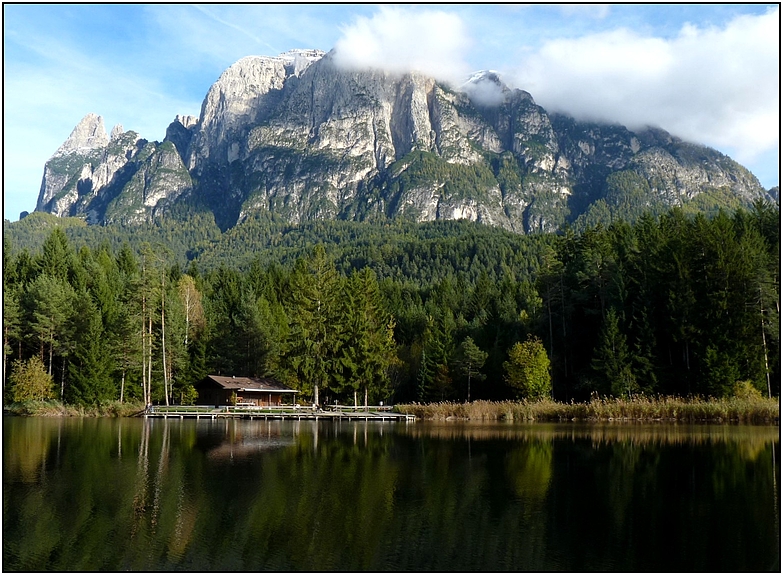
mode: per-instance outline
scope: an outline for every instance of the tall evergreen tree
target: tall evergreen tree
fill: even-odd
[[[620,329],[618,316],[614,308],[610,308],[607,313],[595,352],[592,366],[602,384],[600,391],[607,392],[615,396],[623,396],[627,397],[636,392],[638,388],[632,368],[631,356],[628,347],[626,338]]]
[[[481,350],[475,343],[472,338],[468,336],[461,343],[458,350],[457,363],[460,369],[467,379],[467,401],[471,402],[471,379],[478,381],[482,381],[487,377],[480,371],[483,366],[489,354]]]
[[[99,310],[85,292],[76,297],[75,330],[78,336],[69,370],[70,384],[65,398],[72,403],[97,404],[117,399],[117,392],[113,377],[113,361],[103,327]]]
[[[54,355],[61,352],[65,353],[71,346],[71,320],[73,316],[74,302],[76,297],[73,288],[63,279],[43,273],[34,280],[27,291],[27,307],[29,311],[31,334],[39,344],[40,354],[44,360],[44,349],[48,347],[48,356],[47,367],[50,377],[53,372]]]
[[[347,282],[344,290],[341,322],[344,327],[342,331],[343,340],[339,352],[339,369],[337,378],[343,392],[352,391],[355,397],[357,391],[363,391],[365,404],[368,404],[370,393],[376,399],[387,396],[389,391],[387,388],[390,378],[389,370],[395,360],[394,321],[385,311],[375,273],[369,267],[359,272],[355,272]]]
[[[341,281],[333,263],[327,256],[323,245],[318,244],[308,258],[299,260],[291,276],[290,287],[289,315],[291,328],[286,353],[286,365],[306,394],[312,393],[314,403],[319,403],[319,389],[336,388],[335,375],[337,368],[339,345],[342,337],[339,316],[338,300],[341,289]]]
[[[16,287],[4,285],[3,298],[3,354],[4,358],[3,369],[3,389],[5,387],[8,376],[8,359],[13,353],[13,348],[12,343],[16,341],[21,341],[22,335],[23,320],[21,302]]]

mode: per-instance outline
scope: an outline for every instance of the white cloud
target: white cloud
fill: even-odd
[[[342,30],[343,34],[335,46],[335,60],[338,65],[353,69],[380,69],[394,73],[417,71],[445,81],[456,82],[464,78],[470,70],[464,58],[471,44],[465,25],[458,15],[441,11],[406,9],[395,7],[382,7],[372,18],[358,17],[353,23]]]
[[[474,102],[487,106],[496,106],[502,103],[505,99],[507,90],[502,84],[503,80],[497,72],[491,70],[486,73],[482,72],[473,76],[466,82],[459,87],[460,90],[466,92]]]
[[[779,11],[777,7],[760,16],[738,16],[720,28],[685,25],[675,37],[666,39],[621,29],[570,39],[549,40],[532,54],[514,74],[516,85],[530,92],[538,102],[547,109],[567,112],[578,118],[619,122],[632,127],[656,125],[686,139],[733,151],[740,162],[749,161],[779,144]]]

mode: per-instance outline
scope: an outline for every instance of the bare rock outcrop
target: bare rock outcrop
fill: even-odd
[[[421,74],[348,69],[336,65],[334,54],[313,50],[293,50],[274,57],[249,55],[226,69],[207,92],[199,116],[178,115],[168,127],[163,143],[149,142],[117,125],[107,137],[101,116],[88,114],[46,164],[37,209],[61,215],[86,214],[89,222],[142,222],[156,217],[181,201],[212,211],[221,227],[229,227],[256,211],[269,211],[292,222],[332,218],[401,217],[422,221],[438,219],[470,219],[522,233],[554,231],[626,185],[641,205],[677,205],[714,189],[737,196],[745,204],[769,195],[750,172],[715,150],[682,141],[658,128],[633,131],[619,125],[589,123],[545,111],[526,91],[509,88],[496,71],[477,72],[459,87],[447,86]]]

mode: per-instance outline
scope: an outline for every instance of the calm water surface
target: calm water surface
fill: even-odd
[[[362,423],[27,418],[3,417],[3,571],[144,570],[253,571],[525,571],[780,571],[779,427],[648,425]]]

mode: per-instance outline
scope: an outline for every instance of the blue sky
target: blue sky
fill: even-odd
[[[161,140],[176,114],[198,114],[206,92],[224,69],[246,55],[274,55],[295,48],[335,49],[351,65],[422,70],[455,84],[477,69],[496,69],[510,85],[527,90],[543,107],[590,119],[619,121],[631,127],[655,124],[683,138],[712,146],[749,167],[766,188],[779,184],[779,8],[774,5],[619,5],[506,5],[502,4],[381,6],[375,5],[183,5],[67,5],[4,5],[3,217],[16,221],[21,211],[35,209],[44,164],[88,112],[103,115],[107,130],[119,123],[150,140]]]

